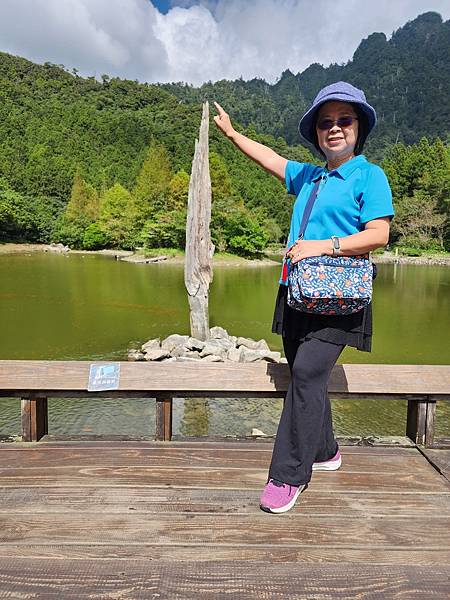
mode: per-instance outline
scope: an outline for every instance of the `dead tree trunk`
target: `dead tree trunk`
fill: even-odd
[[[214,250],[210,234],[211,206],[211,183],[209,169],[209,145],[208,141],[209,121],[209,104],[204,102],[199,137],[195,142],[195,150],[189,188],[186,234],[185,283],[187,289],[190,308],[190,314],[191,336],[204,341],[209,337],[209,324],[208,299],[209,285],[213,278],[212,265],[212,257]]]

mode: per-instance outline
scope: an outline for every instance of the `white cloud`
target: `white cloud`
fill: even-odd
[[[359,0],[314,0],[226,0],[173,0],[171,10],[163,16],[148,0],[2,0],[0,4],[0,50],[23,56],[38,62],[48,61],[78,68],[82,74],[98,76],[103,73],[145,81],[186,81],[196,84],[209,80],[261,77],[273,82],[287,67],[295,73],[301,71],[314,61],[327,65],[333,62],[342,63],[350,59],[360,40],[376,30],[388,35],[421,13],[431,10],[439,11],[445,20],[450,17],[449,0],[380,0],[376,3],[363,3]]]

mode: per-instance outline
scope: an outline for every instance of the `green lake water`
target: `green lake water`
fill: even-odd
[[[147,265],[122,262],[106,256],[73,254],[65,255],[36,253],[0,256],[0,359],[126,360],[127,349],[154,337],[164,337],[172,333],[189,333],[189,312],[183,277],[183,266],[160,263]],[[375,287],[373,351],[369,354],[346,348],[339,362],[409,364],[448,364],[450,357],[450,268],[443,266],[380,265]],[[273,350],[281,350],[281,338],[271,333],[270,328],[280,266],[241,266],[216,266],[210,292],[210,326],[220,325],[234,335],[266,339]],[[152,436],[154,429],[154,403],[147,400],[96,399],[70,401],[53,399],[49,403],[49,434],[114,434]],[[241,399],[229,402],[219,399],[175,401],[174,433],[184,435],[249,435],[253,426],[270,434],[275,433],[283,400]],[[355,401],[333,401],[333,414],[336,433],[340,435],[405,435],[406,401]],[[18,434],[20,429],[20,408],[18,399],[0,399],[0,434]],[[450,431],[450,409],[438,402],[437,435],[448,435]]]

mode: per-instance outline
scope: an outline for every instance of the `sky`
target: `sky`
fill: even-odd
[[[450,17],[450,0],[322,0],[22,0],[0,0],[0,50],[41,63],[48,61],[78,70],[81,75],[99,77],[103,74],[151,83],[178,81],[199,85],[206,81],[258,77],[274,83],[286,68],[297,74],[314,62],[327,66],[332,63],[344,63],[351,59],[361,40],[374,32],[384,32],[389,39],[393,31],[424,12],[435,10],[447,21]]]

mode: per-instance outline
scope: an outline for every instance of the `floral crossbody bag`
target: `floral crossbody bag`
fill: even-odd
[[[288,258],[287,263],[288,291],[287,302],[291,308],[304,312],[325,315],[345,315],[358,312],[365,308],[372,300],[372,282],[374,275],[374,266],[367,255],[333,257],[326,255],[304,258],[293,265]],[[306,204],[300,227],[299,239],[303,238],[311,212],[319,191],[320,179],[315,185]]]

